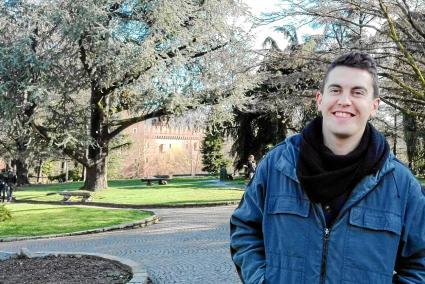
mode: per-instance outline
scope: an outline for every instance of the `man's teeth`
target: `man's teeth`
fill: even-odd
[[[350,113],[342,112],[335,112],[335,116],[340,117],[346,118],[351,117],[351,114]]]

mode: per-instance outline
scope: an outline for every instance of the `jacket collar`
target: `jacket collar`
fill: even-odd
[[[284,148],[280,151],[280,156],[275,166],[277,170],[281,171],[285,175],[289,178],[299,183],[299,181],[296,172],[296,166],[298,159],[300,149],[301,135],[297,134],[285,140],[280,146]],[[391,161],[394,159],[394,155],[390,153],[386,161],[376,175],[371,175],[365,176],[353,190],[352,193],[342,209],[340,213],[344,213],[342,211],[351,207],[365,196],[371,191],[372,191],[382,178],[393,170],[395,166]]]
[[[290,137],[282,144],[283,149],[277,162],[275,166],[277,170],[281,171],[284,174],[293,180],[299,183],[299,181],[296,172],[296,165],[298,160],[300,148],[301,137],[300,133]]]
[[[381,180],[385,176],[394,170],[395,166],[392,162],[394,156],[391,152],[380,170],[378,171],[376,175],[369,175],[364,177],[357,185],[353,190],[349,198],[341,210],[340,214],[342,214],[362,199],[378,185]]]

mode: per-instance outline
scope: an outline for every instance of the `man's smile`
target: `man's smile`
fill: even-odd
[[[336,111],[331,113],[333,114],[333,115],[337,117],[344,118],[348,118],[356,116],[353,113],[340,111]]]

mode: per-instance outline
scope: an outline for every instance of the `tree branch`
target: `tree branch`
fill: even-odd
[[[425,114],[423,114],[415,112],[412,111],[403,106],[401,106],[397,104],[393,103],[390,101],[384,98],[381,98],[382,101],[391,106],[395,108],[396,109],[400,110],[401,112],[411,116],[417,117],[421,117],[425,118]]]
[[[99,92],[103,94],[108,94],[121,87],[126,84],[131,84],[140,78],[140,76],[146,72],[154,66],[151,65],[140,71],[134,74],[128,73],[124,75],[124,78],[111,84],[111,86],[107,88],[104,88]],[[194,59],[195,58],[201,57],[210,52],[211,52],[215,51],[224,47],[229,43],[227,42],[225,43],[211,48],[211,49],[204,51],[195,53],[191,55],[189,55],[189,57]],[[168,52],[170,53],[167,53],[168,57],[164,57],[160,55],[159,56],[163,59],[167,59],[172,58],[176,56],[176,54],[172,52]],[[181,46],[183,47],[179,47],[179,50],[183,50],[187,48],[186,46]]]
[[[379,73],[379,75],[380,75],[387,78],[391,80],[403,89],[407,91],[420,99],[425,99],[425,95],[405,83],[393,75],[388,73]]]
[[[425,34],[423,30],[419,27],[413,19],[412,16],[412,12],[411,14],[410,8],[405,0],[403,0],[403,2],[406,7],[402,7],[400,4],[399,6],[401,9],[403,13],[407,18],[410,24],[414,29],[421,37],[425,39]]]
[[[167,114],[167,112],[165,108],[143,115],[126,119],[124,119],[114,124],[119,126],[118,127],[108,134],[106,138],[109,141],[121,132],[126,128],[134,124],[148,119],[162,116]]]
[[[129,142],[127,142],[122,144],[109,148],[109,152],[110,151],[118,149],[129,146],[133,143]]]
[[[409,64],[415,73],[418,79],[421,84],[423,89],[425,89],[425,79],[423,76],[421,69],[417,65],[414,60],[410,52],[406,50],[405,46],[401,43],[393,21],[388,13],[388,8],[384,5],[382,0],[379,0],[379,4],[382,11],[385,17],[390,28],[390,36],[397,45],[401,53],[403,53],[407,60]],[[402,82],[397,78],[390,75],[391,79],[399,85],[421,99],[425,99],[424,93],[419,92]]]
[[[92,69],[89,65],[87,61],[87,56],[86,51],[83,44],[84,34],[82,34],[78,41],[79,48],[80,52],[80,60],[86,72],[90,79],[91,80],[92,73]]]
[[[86,157],[82,156],[73,149],[66,147],[58,147],[58,150],[62,151],[62,152],[83,165],[87,167],[90,167],[92,163],[90,163]],[[41,136],[48,142],[52,141],[52,139],[48,133],[48,129],[40,125],[35,124],[33,121],[30,126]]]

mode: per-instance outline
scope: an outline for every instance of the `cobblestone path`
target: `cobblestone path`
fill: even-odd
[[[34,252],[43,251],[90,252],[109,254],[133,260],[143,264],[147,269],[150,277],[154,283],[180,283],[184,284],[197,283],[213,284],[217,283],[224,284],[235,284],[240,282],[230,257],[229,248],[229,217],[236,206],[221,206],[217,207],[164,209],[151,209],[162,218],[159,223],[146,228],[70,237],[64,237],[52,239],[36,240],[0,243],[0,251],[16,252],[25,247]]]

